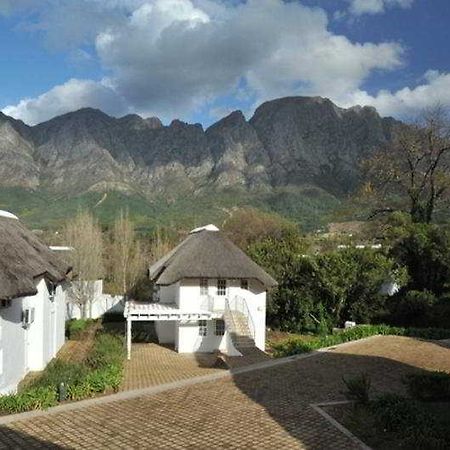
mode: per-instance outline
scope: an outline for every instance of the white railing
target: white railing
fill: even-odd
[[[255,328],[254,321],[245,298],[240,296],[235,296],[235,297],[227,301],[227,305],[231,312],[236,311],[240,313],[246,317],[249,330],[251,337],[255,340]]]

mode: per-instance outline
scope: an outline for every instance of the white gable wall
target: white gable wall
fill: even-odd
[[[25,331],[22,326],[22,312],[23,298],[13,299],[10,307],[0,309],[0,390],[0,394],[5,394],[15,391],[19,382],[24,376],[26,372],[25,361]]]
[[[227,296],[217,296],[217,279],[208,279],[208,295],[214,297],[214,305],[216,310],[225,310],[225,298],[231,299],[237,296],[245,298],[255,327],[255,345],[263,351],[265,348],[266,293],[264,286],[257,280],[248,280],[249,290],[241,289],[241,280],[227,280]],[[174,338],[176,347],[179,352],[210,352],[220,349],[224,351],[230,349],[230,343],[227,336],[215,336],[214,330],[215,326],[214,321],[208,321],[208,336],[198,336],[198,321],[186,321],[177,324],[177,330]],[[170,286],[160,286],[160,302],[165,303],[176,303],[181,310],[194,312],[205,308],[206,297],[200,296],[200,279],[184,279],[179,282]],[[162,323],[156,326],[164,329],[161,333],[161,337],[167,342],[167,326]]]
[[[57,287],[54,300],[51,301],[45,281],[41,278],[37,283],[37,295],[12,300],[10,307],[0,309],[0,370],[0,395],[15,391],[19,382],[30,371],[42,370],[50,360],[54,357],[65,341],[65,293],[61,286]],[[22,311],[27,308],[34,308],[35,321],[26,328],[22,323]]]

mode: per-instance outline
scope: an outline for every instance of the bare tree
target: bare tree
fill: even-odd
[[[174,246],[172,240],[158,227],[155,232],[152,239],[150,247],[150,262],[153,263],[157,261],[169,252]]]
[[[69,290],[69,300],[80,308],[81,314],[83,318],[91,315],[92,303],[94,299],[94,282],[103,277],[104,273],[103,258],[103,240],[102,231],[96,219],[87,211],[79,211],[75,218],[70,220],[65,226],[63,231],[64,241],[73,248],[68,257],[72,266],[76,279],[72,284]]]
[[[142,277],[145,272],[147,260],[147,254],[144,243],[139,240],[135,232],[133,224],[129,217],[128,212],[124,213],[121,211],[114,224],[111,236],[109,258],[110,274],[114,284],[121,294],[126,295],[134,285],[138,279]]]
[[[365,163],[367,181],[364,187],[364,193],[372,197],[376,206],[375,213],[392,211],[402,209],[406,198],[408,202],[408,210],[414,222],[430,223],[437,206],[448,199],[450,188],[450,119],[442,107],[438,106],[430,110],[425,111],[416,123],[409,125],[399,125],[394,134],[392,142],[380,149]]]

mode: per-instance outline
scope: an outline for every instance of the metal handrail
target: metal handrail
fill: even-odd
[[[252,315],[251,315],[246,299],[243,297],[237,295],[233,298],[234,306],[234,310],[241,313],[245,316],[247,320],[247,324],[252,338],[255,339],[255,327]],[[231,310],[233,310],[230,305],[227,303]]]

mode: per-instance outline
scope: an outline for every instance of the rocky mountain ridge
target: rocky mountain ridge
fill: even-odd
[[[160,195],[175,196],[179,193],[200,193],[210,190],[219,191],[230,188],[251,192],[269,192],[278,187],[314,186],[338,196],[347,194],[359,183],[359,162],[376,148],[390,139],[395,122],[393,118],[383,118],[371,107],[339,108],[329,100],[319,97],[288,97],[267,102],[258,107],[250,120],[246,120],[242,112],[236,111],[204,130],[200,124],[189,124],[175,119],[165,127],[158,118],[142,118],[135,114],[116,119],[98,110],[88,108],[62,115],[32,127],[0,113],[0,186],[16,186],[36,190],[40,189],[67,194],[111,190],[138,192],[148,196]]]

